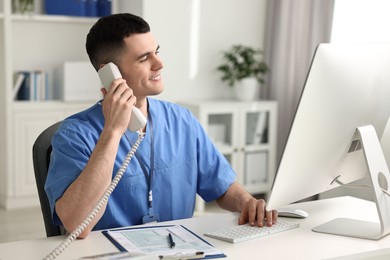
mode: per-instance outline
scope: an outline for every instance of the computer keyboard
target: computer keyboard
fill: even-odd
[[[299,227],[298,223],[291,222],[279,220],[271,227],[266,226],[260,227],[255,227],[247,225],[241,225],[223,228],[208,232],[204,233],[204,235],[209,237],[218,239],[232,243],[236,243],[248,240],[265,236],[281,232]]]

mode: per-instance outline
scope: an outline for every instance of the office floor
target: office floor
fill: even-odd
[[[13,241],[46,237],[43,220],[40,208],[36,207],[37,208],[32,208],[13,210],[5,210],[0,208],[0,243],[8,242]]]
[[[37,208],[32,208],[13,210],[6,211],[6,210],[0,208],[0,243],[22,240],[41,238],[46,237],[45,229],[40,207],[35,207]],[[203,214],[220,212],[224,211],[219,208],[214,204],[212,203],[207,205],[204,213],[197,213],[194,215],[199,215]]]

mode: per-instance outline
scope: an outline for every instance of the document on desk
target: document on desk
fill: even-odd
[[[226,256],[223,252],[217,249],[206,241],[185,227],[180,225],[170,225],[166,226],[151,226],[128,228],[123,229],[107,230],[103,231],[104,235],[120,249],[118,250],[139,254],[165,256],[163,257],[195,254],[198,252],[203,252],[205,257],[203,258],[221,258]]]

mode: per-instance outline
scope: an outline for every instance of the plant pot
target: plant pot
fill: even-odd
[[[234,89],[235,93],[237,99],[241,101],[253,101],[259,99],[260,95],[260,85],[256,79],[254,78],[246,78],[239,81],[234,85]]]

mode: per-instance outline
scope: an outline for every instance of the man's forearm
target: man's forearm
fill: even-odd
[[[102,134],[85,168],[76,180],[70,185],[61,198],[56,201],[56,211],[66,229],[70,232],[74,230],[86,217],[93,208],[97,202],[104,193],[111,181],[112,175],[112,171],[119,143],[120,137],[110,134]],[[79,237],[82,238],[86,237],[101,217],[106,207],[103,207],[86,229]]]
[[[228,189],[225,194],[216,200],[217,204],[223,209],[235,212],[240,212],[245,204],[247,202],[254,197],[250,195],[239,183],[235,182],[228,188]]]

